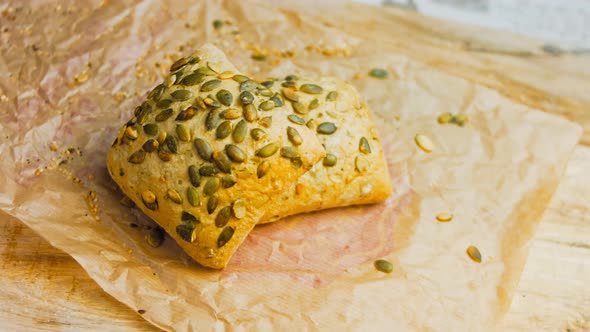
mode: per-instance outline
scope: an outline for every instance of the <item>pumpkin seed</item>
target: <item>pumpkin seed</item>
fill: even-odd
[[[144,131],[147,135],[154,136],[158,134],[159,129],[158,125],[157,125],[153,123],[148,123],[143,126]]]
[[[421,134],[417,134],[415,137],[415,141],[418,146],[419,147],[425,152],[430,153],[434,149],[434,145],[432,141],[425,135]]]
[[[466,251],[467,254],[474,262],[481,263],[482,258],[481,255],[480,251],[474,246],[469,246]]]
[[[226,206],[222,208],[221,208],[217,215],[215,219],[215,225],[220,228],[226,226],[230,219],[232,211],[231,212],[231,207],[227,206]]]
[[[292,167],[298,168],[302,167],[303,163],[301,158],[297,157],[296,158],[292,158],[290,159]]]
[[[226,154],[221,151],[215,151],[212,156],[215,164],[222,172],[227,173],[231,173],[231,162]]]
[[[266,158],[271,156],[275,154],[279,149],[279,148],[278,144],[274,143],[270,143],[256,151],[256,155],[262,158]]]
[[[217,108],[221,107],[221,103],[215,99],[214,98],[212,95],[208,95],[203,101],[204,104],[208,106],[213,108]]]
[[[302,144],[302,138],[296,129],[292,127],[288,127],[287,130],[287,135],[290,141],[293,145],[297,146]]]
[[[334,123],[330,122],[324,122],[320,124],[319,124],[316,130],[318,134],[324,134],[328,135],[333,134],[336,130],[337,129]]]
[[[379,259],[380,260],[376,260],[374,263],[375,268],[380,271],[386,273],[391,273],[393,270],[393,264],[387,260]]]
[[[200,83],[203,82],[206,76],[202,74],[197,73],[193,73],[186,76],[180,81],[180,84],[186,86],[192,86]]]
[[[207,202],[207,210],[209,214],[212,214],[216,209],[218,204],[218,200],[217,196],[214,195],[210,197],[209,198]]]
[[[137,130],[133,127],[127,127],[125,131],[125,136],[130,139],[133,140],[137,139],[138,138],[138,134]]]
[[[204,83],[201,87],[200,91],[203,92],[207,92],[211,91],[215,89],[221,85],[222,81],[218,79],[214,79]]]
[[[442,113],[442,114],[438,116],[437,120],[439,124],[444,124],[449,123],[452,119],[453,117],[451,113],[447,112],[446,113]]]
[[[148,94],[147,99],[152,100],[156,102],[159,100],[165,90],[165,86],[162,84],[161,84],[157,86]]]
[[[255,53],[251,55],[251,57],[252,59],[258,61],[264,61],[268,58],[267,57],[265,54]]]
[[[246,202],[242,199],[237,199],[233,202],[232,207],[232,211],[235,218],[240,219],[246,216]]]
[[[267,88],[269,89],[273,86],[274,82],[273,80],[266,80],[268,81],[261,82],[261,86],[262,85]]]
[[[369,154],[371,153],[371,149],[368,141],[365,137],[361,137],[360,141],[359,142],[359,151],[364,154]]]
[[[193,93],[189,90],[177,90],[171,93],[171,97],[176,100],[183,101],[190,99],[193,95]]]
[[[256,141],[258,141],[266,136],[266,134],[263,129],[257,128],[253,128],[250,132],[251,137]]]
[[[291,75],[287,75],[285,78],[286,81],[295,81],[299,79],[299,77],[293,74],[289,74]]]
[[[207,76],[215,76],[217,73],[210,69],[211,68],[205,67],[201,67],[196,70],[196,73],[201,74]]]
[[[325,158],[323,160],[323,166],[330,167],[331,167],[335,166],[337,162],[337,158],[334,154],[328,153],[327,153]]]
[[[187,190],[187,199],[190,205],[194,207],[196,207],[200,205],[200,200],[199,195],[196,189],[192,187],[188,187]]]
[[[237,163],[241,163],[244,162],[246,156],[243,150],[241,149],[237,146],[233,144],[227,144],[225,147],[225,151],[228,157],[233,161]]]
[[[163,149],[158,149],[158,156],[162,161],[166,162],[171,160],[172,158],[172,154],[169,152]]]
[[[141,195],[142,201],[147,208],[154,211],[158,209],[158,204],[156,196],[151,191],[147,190],[141,193]]]
[[[233,80],[239,83],[242,83],[250,79],[250,78],[244,75],[237,74],[232,77]]]
[[[355,168],[358,172],[363,173],[364,173],[368,170],[369,166],[369,162],[362,156],[361,157],[360,155],[355,158]]]
[[[312,94],[320,94],[323,92],[323,88],[321,86],[314,84],[304,84],[300,86],[299,90],[305,93]]]
[[[313,110],[317,108],[319,105],[319,100],[316,98],[314,98],[309,104],[308,108],[310,109],[308,110]]]
[[[264,97],[272,97],[273,95],[273,91],[269,89],[261,89],[257,91],[257,94]]]
[[[316,128],[316,123],[315,119],[310,119],[306,124],[306,125],[309,129],[313,129],[312,130]]]
[[[281,156],[288,159],[297,158],[300,156],[298,151],[294,148],[289,146],[285,146],[281,148]]]
[[[240,118],[242,112],[236,109],[230,108],[223,111],[219,114],[220,118],[228,120],[232,120]]]
[[[217,92],[216,96],[219,101],[222,104],[226,106],[230,106],[231,105],[233,101],[233,97],[232,93],[227,90],[223,89],[222,89]]]
[[[268,111],[272,110],[275,106],[274,102],[270,100],[268,100],[263,102],[259,105],[259,109],[263,110],[264,111]]]
[[[156,103],[156,107],[159,108],[164,109],[169,107],[173,102],[172,100],[168,99],[165,99],[161,100]]]
[[[207,161],[211,161],[212,159],[211,158],[213,151],[209,144],[204,140],[200,138],[196,138],[193,143],[198,153],[201,158]]]
[[[272,125],[272,116],[266,116],[268,117],[263,117],[259,122],[260,125],[265,128],[270,128]]]
[[[213,72],[217,73],[221,72],[221,69],[219,68],[221,64],[217,62],[207,62],[207,67],[213,71]]]
[[[281,107],[284,105],[284,101],[281,95],[277,93],[276,93],[269,99],[274,103],[276,107]]]
[[[222,80],[224,80],[232,78],[234,75],[235,74],[231,71],[225,71],[221,73],[216,77]]]
[[[175,119],[177,121],[186,121],[191,119],[196,115],[197,111],[197,109],[191,106],[186,109],[180,112]]]
[[[214,29],[220,29],[222,28],[224,24],[222,20],[216,19],[213,21],[213,25]]]
[[[282,91],[283,96],[287,99],[293,102],[295,102],[299,101],[299,97],[296,92],[295,89],[291,88],[283,88]]]
[[[205,121],[206,129],[208,130],[212,130],[216,128],[219,122],[219,117],[218,115],[219,111],[217,110],[213,110],[208,113]]]
[[[160,112],[160,113],[156,115],[155,120],[159,122],[162,122],[166,120],[172,116],[173,112],[173,110],[171,109],[167,109],[165,110]]]
[[[450,222],[453,218],[454,217],[453,214],[447,213],[440,213],[436,215],[436,219],[440,222]]]
[[[145,151],[141,150],[139,150],[135,152],[128,157],[128,162],[132,163],[133,164],[141,164],[145,159],[146,154]]]
[[[231,134],[232,130],[232,127],[231,122],[226,120],[227,121],[224,121],[217,127],[216,132],[216,137],[219,139],[223,139],[227,137]]]
[[[181,124],[177,124],[176,128],[176,132],[178,136],[178,137],[181,141],[190,142],[191,139],[191,135],[187,127]]]
[[[174,153],[178,153],[178,141],[175,137],[171,135],[167,135],[167,137],[165,141],[165,143],[168,148],[170,152]]]
[[[182,204],[182,200],[183,201],[180,195],[176,190],[172,189],[168,189],[167,191],[167,195],[169,199],[175,203],[180,204]]]
[[[217,243],[218,248],[219,248],[223,247],[226,243],[230,241],[234,233],[234,228],[229,226],[228,226],[223,229],[218,238]]]
[[[248,128],[246,122],[242,119],[235,125],[234,130],[232,135],[234,142],[239,143],[243,142],[247,134]]]
[[[240,83],[239,91],[241,92],[248,91],[253,91],[258,87],[258,83],[257,83],[254,81],[249,79]]]
[[[230,175],[224,175],[221,179],[221,183],[223,188],[229,188],[233,186],[237,183],[237,179],[234,176]]]
[[[261,178],[267,174],[270,169],[270,163],[266,160],[264,160],[258,165],[257,170],[257,177],[260,178]]]
[[[196,165],[191,165],[188,168],[188,170],[189,180],[193,187],[199,187],[200,185],[201,180],[199,172],[199,170]]]
[[[202,60],[201,59],[200,57],[195,55],[191,55],[190,57],[189,55],[189,64],[193,64],[193,65],[198,63]]]
[[[248,104],[243,107],[243,113],[244,117],[247,121],[252,122],[256,120],[258,118],[257,111],[256,107],[252,104]]]
[[[163,84],[167,87],[171,87],[175,82],[177,77],[173,74],[167,77],[166,77]]]
[[[158,141],[153,139],[149,139],[142,145],[142,149],[146,152],[152,152],[158,149],[159,145]]]
[[[388,71],[384,69],[376,68],[374,68],[369,71],[369,75],[372,77],[376,78],[383,79],[387,78],[389,75]]]
[[[218,173],[218,172],[217,168],[211,165],[204,165],[199,168],[199,174],[202,176],[212,176]]]
[[[160,246],[164,240],[164,232],[162,228],[160,227],[154,227],[146,236],[146,241],[151,247],[156,248]]]
[[[287,119],[296,124],[303,125],[305,124],[305,120],[302,118],[294,114],[290,114]]]
[[[162,146],[164,143],[167,136],[167,133],[164,131],[163,131],[158,135],[157,140],[160,146]]]
[[[219,178],[215,177],[211,177],[205,184],[203,188],[203,192],[205,195],[210,196],[214,194],[218,190],[220,186],[220,182]]]
[[[189,224],[181,224],[176,226],[176,232],[179,237],[183,240],[191,243],[195,241],[196,239],[197,234],[193,225]]]
[[[179,71],[178,73],[173,76],[175,76],[175,80],[173,84],[179,84],[181,80],[184,73],[185,72]]]
[[[463,126],[468,122],[469,118],[466,114],[458,114],[450,121],[462,127]]]
[[[326,97],[326,101],[336,101],[338,99],[339,95],[340,94],[336,91],[332,91],[328,93]]]
[[[184,57],[177,60],[172,64],[170,68],[170,72],[174,72],[182,68],[188,63],[188,59]]]
[[[282,81],[281,86],[285,87],[292,88],[296,87],[296,82],[292,81],[285,81],[287,82],[283,82]]]
[[[240,93],[239,97],[240,101],[243,105],[247,105],[252,103],[254,99],[254,95],[249,91],[244,91]]]
[[[298,102],[292,102],[292,105],[293,109],[296,113],[303,114],[307,114],[308,112],[308,110],[304,103]]]

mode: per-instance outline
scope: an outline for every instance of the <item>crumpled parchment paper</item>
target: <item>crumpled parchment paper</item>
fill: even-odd
[[[183,1],[87,2],[62,1],[60,5],[24,1],[12,17],[3,17],[0,69],[0,168],[0,209],[18,218],[58,248],[70,254],[104,290],[133,309],[142,312],[145,319],[166,330],[411,330],[463,331],[492,329],[507,309],[526,258],[526,246],[552,194],[571,151],[581,134],[579,126],[518,104],[472,82],[456,78],[420,64],[404,56],[380,51],[379,40],[355,38],[317,19],[263,2],[203,2]],[[120,126],[175,58],[190,52],[207,41],[224,49],[237,67],[257,77],[280,77],[287,74],[326,75],[352,80],[371,107],[380,132],[393,180],[394,194],[383,204],[330,210],[294,217],[255,229],[224,271],[207,270],[194,263],[168,238],[159,249],[146,245],[144,238],[154,224],[139,212],[119,204],[120,194],[106,172],[105,153]],[[441,112],[464,113],[471,119],[466,126],[440,125],[435,119]],[[429,155],[415,146],[414,136],[418,133],[429,135],[436,147]],[[394,273],[386,274],[374,270],[373,261],[382,257],[394,262]],[[472,262],[464,251],[473,244],[482,252],[482,263]],[[373,67],[388,69],[390,77],[381,81],[366,74]],[[450,223],[438,223],[434,217],[444,211],[455,215]],[[211,23],[216,19],[228,21],[218,30]]]

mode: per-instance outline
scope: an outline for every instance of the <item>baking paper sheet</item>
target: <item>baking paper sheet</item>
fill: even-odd
[[[2,16],[0,71],[0,169],[0,209],[22,221],[54,245],[72,256],[104,290],[162,329],[179,331],[200,330],[411,330],[459,331],[492,329],[507,309],[526,257],[526,246],[557,184],[570,153],[582,133],[579,127],[565,120],[521,106],[478,84],[450,76],[398,54],[381,51],[378,39],[353,37],[316,18],[264,2],[122,1],[41,3],[24,1],[12,17]],[[126,208],[118,202],[122,196],[106,172],[105,155],[116,132],[151,87],[155,86],[174,58],[190,52],[207,41],[225,50],[236,66],[256,77],[279,77],[293,73],[309,76],[326,75],[348,79],[358,88],[375,114],[394,184],[394,194],[383,204],[330,210],[294,217],[256,228],[223,271],[208,270],[195,264],[168,238],[160,248],[150,248],[143,239],[154,224],[135,209]],[[467,126],[441,125],[435,120],[441,112],[464,113],[471,118]],[[429,135],[436,147],[430,155],[417,148],[413,137],[418,133]],[[394,273],[386,274],[374,270],[373,261],[382,257],[394,262]],[[480,265],[470,260],[464,251],[473,244],[483,253]],[[375,67],[388,69],[390,78],[382,80],[369,77],[366,72]],[[455,214],[450,223],[438,223],[434,217],[442,211]],[[213,29],[212,20],[227,21],[221,29]],[[262,62],[251,58],[252,54],[267,56]]]

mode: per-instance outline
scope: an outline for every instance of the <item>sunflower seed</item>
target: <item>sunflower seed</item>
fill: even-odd
[[[303,114],[307,114],[308,112],[308,110],[304,103],[298,102],[292,102],[292,105],[293,109],[296,113]]]
[[[210,196],[214,194],[218,190],[220,186],[220,182],[219,178],[215,177],[208,179],[203,188],[203,194]]]
[[[234,228],[229,226],[223,229],[218,238],[217,243],[218,248],[219,248],[223,247],[226,243],[230,241],[234,233]]]
[[[453,117],[451,113],[447,112],[446,113],[442,113],[442,114],[438,116],[437,120],[439,124],[444,124],[449,123],[452,119]]]
[[[361,137],[360,141],[359,142],[359,151],[364,154],[369,154],[371,153],[371,149],[368,141],[365,137]]]
[[[160,246],[164,240],[164,232],[162,228],[160,227],[154,227],[146,236],[146,241],[151,247],[156,248]]]
[[[235,74],[231,71],[225,71],[221,73],[216,77],[219,79],[224,80],[232,78],[234,75]]]
[[[281,95],[277,93],[276,93],[269,99],[274,103],[276,107],[281,107],[284,105],[284,101]]]
[[[235,218],[240,219],[246,216],[246,204],[244,200],[242,199],[237,199],[233,202],[232,207],[232,211]]]
[[[158,134],[159,129],[158,125],[157,125],[153,123],[148,123],[143,126],[144,131],[147,135],[154,136]]]
[[[275,81],[269,80],[263,82],[260,84],[269,89],[273,86],[274,82]]]
[[[172,154],[169,152],[165,150],[160,148],[159,150],[158,148],[158,156],[161,160],[166,162],[171,160],[172,158]]]
[[[386,273],[391,273],[393,270],[393,264],[387,260],[379,259],[374,262],[374,265],[377,270]]]
[[[273,155],[279,150],[279,146],[274,143],[270,143],[256,151],[256,155],[263,158],[269,157]]]
[[[223,111],[219,114],[220,118],[228,120],[232,120],[240,118],[242,112],[236,109],[230,108]]]
[[[199,168],[199,174],[202,176],[212,176],[218,173],[219,172],[216,167],[215,167],[211,165],[204,165]]]
[[[417,134],[415,137],[415,141],[418,146],[419,147],[425,152],[430,153],[434,149],[434,145],[432,141],[426,136],[422,134]]]
[[[364,173],[368,170],[369,166],[369,162],[362,156],[361,157],[360,155],[355,158],[355,168],[358,172],[363,173]]]
[[[158,208],[158,204],[157,199],[153,192],[146,190],[141,193],[141,195],[142,201],[147,208],[151,210],[157,210]]]
[[[336,91],[332,91],[328,93],[326,97],[326,101],[336,101],[338,99],[339,95],[340,94]]]
[[[199,170],[196,165],[191,165],[188,168],[188,170],[189,180],[193,187],[199,187],[200,185],[201,180],[199,172]]]
[[[234,176],[230,175],[224,175],[221,179],[221,183],[223,188],[229,188],[233,186],[237,183],[237,179]]]
[[[125,136],[130,139],[133,140],[137,139],[138,138],[138,134],[137,130],[133,127],[127,127],[125,131]]]
[[[156,102],[159,100],[165,90],[165,86],[161,84],[157,86],[148,94],[147,99],[152,100]]]
[[[469,246],[466,251],[467,254],[474,262],[481,263],[482,258],[481,255],[480,251],[474,246]]]
[[[254,95],[249,91],[244,91],[240,93],[239,97],[240,101],[243,105],[247,105],[252,103],[254,99]]]
[[[133,164],[141,164],[145,159],[146,155],[145,151],[141,150],[135,152],[128,157],[128,162],[132,163]]]
[[[142,149],[146,152],[152,152],[158,149],[159,145],[158,141],[153,139],[149,139],[142,145]]]
[[[215,219],[215,225],[220,228],[226,226],[230,219],[231,215],[231,207],[227,206],[226,206],[222,208],[221,208],[217,215]]]
[[[374,68],[369,71],[369,75],[372,77],[376,78],[383,79],[387,78],[389,75],[388,71],[384,69],[376,68]]]
[[[257,128],[253,128],[250,132],[251,137],[256,141],[258,141],[266,136],[266,134],[263,129]]]
[[[245,159],[245,155],[244,151],[237,146],[233,144],[227,144],[225,147],[225,151],[228,157],[233,161],[237,163],[243,163]]]
[[[156,115],[155,120],[159,122],[165,121],[166,120],[172,116],[173,112],[173,110],[171,109],[167,109],[163,111]]]
[[[208,130],[212,130],[216,128],[220,120],[219,119],[219,115],[218,117],[219,111],[217,110],[212,110],[207,114],[205,122],[206,128]]]
[[[174,72],[182,68],[188,63],[188,59],[184,57],[179,59],[172,64],[170,68],[170,72]]]
[[[231,162],[227,155],[221,151],[215,151],[212,156],[213,159],[215,164],[222,172],[227,173],[231,173]]]
[[[290,141],[293,145],[297,146],[302,144],[302,138],[299,133],[296,129],[292,127],[288,127],[287,130],[287,135]]]
[[[191,119],[196,115],[197,111],[197,109],[191,106],[186,109],[180,112],[175,119],[177,121],[186,121]]]
[[[321,86],[314,84],[304,84],[300,86],[299,90],[305,93],[310,94],[320,94],[323,92],[323,88]]]
[[[217,127],[216,132],[216,137],[219,139],[223,139],[227,137],[231,134],[232,130],[232,127],[231,122],[226,120],[227,121],[224,121]]]
[[[287,146],[285,146],[281,148],[281,156],[288,159],[297,158],[300,156],[297,150],[293,147]]]
[[[200,200],[199,195],[196,189],[192,187],[188,187],[187,190],[187,199],[190,205],[194,207],[196,207],[200,205]]]
[[[319,124],[316,130],[318,132],[316,133],[328,135],[333,134],[336,130],[337,128],[334,123],[330,122],[324,122],[320,124]]]
[[[196,70],[197,75],[198,74],[201,74],[207,76],[215,76],[216,74],[217,73],[207,67],[201,67]]]
[[[182,200],[183,201],[180,195],[176,190],[172,189],[168,189],[167,191],[167,195],[169,199],[175,203],[180,204],[182,204]]]
[[[268,161],[264,160],[258,165],[257,170],[257,177],[260,178],[261,178],[267,174],[270,169],[270,164]]]
[[[207,210],[209,214],[212,214],[216,209],[218,204],[218,200],[217,196],[214,195],[210,197],[209,198],[207,202]]]
[[[294,114],[290,114],[287,119],[296,124],[303,125],[305,124],[305,120],[302,118]]]
[[[241,92],[248,91],[253,91],[258,87],[258,83],[257,83],[254,81],[249,79],[240,83],[239,91]]]
[[[195,241],[197,236],[197,233],[194,226],[189,224],[181,224],[176,226],[176,232],[179,237],[183,240],[187,242],[191,243]]]
[[[272,125],[272,116],[266,116],[268,117],[263,117],[259,122],[260,125],[265,128],[270,128]]]
[[[252,122],[256,120],[258,118],[257,111],[256,107],[252,104],[248,104],[243,107],[243,115],[246,120],[250,122]]]
[[[263,110],[264,111],[268,111],[272,110],[275,106],[274,102],[270,100],[268,100],[263,102],[259,105],[259,109]]]
[[[180,84],[186,86],[192,86],[200,83],[203,82],[206,76],[202,74],[195,73],[185,76],[180,82]]]
[[[295,102],[299,101],[299,97],[296,92],[295,89],[291,88],[283,88],[282,91],[283,96],[288,100]]]
[[[171,97],[176,100],[183,101],[190,99],[193,95],[193,93],[189,90],[177,90],[171,93]]]
[[[217,92],[216,96],[219,101],[222,104],[226,106],[230,106],[231,105],[233,101],[233,97],[232,93],[227,90],[223,89],[222,89]]]
[[[156,107],[161,109],[168,108],[173,102],[172,100],[168,99],[164,99],[162,100],[161,100],[156,103]]]
[[[221,103],[215,99],[214,98],[212,95],[208,95],[203,101],[203,103],[207,106],[214,108],[218,108],[221,107]]]
[[[325,158],[323,160],[323,166],[330,167],[331,167],[335,166],[337,162],[337,158],[334,154],[328,153],[327,153]]]
[[[174,153],[178,153],[178,141],[175,137],[171,135],[167,135],[167,137],[165,141],[165,143],[168,148],[170,152]]]
[[[237,74],[232,77],[233,80],[239,83],[242,83],[248,80],[250,78],[244,75]]]
[[[211,91],[215,89],[221,85],[222,81],[217,79],[213,79],[204,83],[201,87],[200,91],[203,92],[207,92]]]
[[[436,215],[436,219],[440,222],[450,222],[453,218],[453,214],[447,213],[440,213]]]
[[[176,132],[178,136],[178,137],[181,141],[190,142],[191,139],[191,135],[187,127],[181,124],[177,124],[176,128]]]
[[[198,153],[201,158],[207,161],[211,161],[212,159],[211,158],[213,151],[209,144],[204,140],[200,138],[196,138],[193,143]]]
[[[235,125],[232,136],[234,141],[234,142],[239,143],[243,142],[247,134],[248,128],[246,122],[242,119]]]

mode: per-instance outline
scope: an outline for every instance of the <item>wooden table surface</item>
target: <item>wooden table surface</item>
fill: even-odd
[[[501,329],[511,331],[590,331],[590,146],[581,144],[575,149],[559,188],[546,212],[530,245],[530,254],[510,310]],[[137,314],[101,290],[72,258],[51,245],[17,220],[0,213],[0,331],[15,331],[57,330],[64,331],[98,330],[105,331],[158,331]],[[590,60],[569,59],[568,65],[558,59],[528,58],[509,57],[511,52],[482,52],[481,48],[473,49],[473,41],[465,42],[467,30],[448,24],[445,28],[458,44],[470,46],[465,48],[456,47],[450,40],[440,43],[441,22],[427,20],[401,12],[390,11],[381,13],[382,23],[391,25],[388,29],[396,40],[399,51],[423,62],[469,79],[475,79],[529,105],[564,115],[582,125],[586,130],[583,143],[590,144],[590,94],[582,88],[588,85]],[[557,86],[550,79],[555,71],[567,72],[567,77],[562,78],[563,85]],[[513,75],[511,85],[506,83],[509,77],[488,74],[498,72],[494,66],[500,66]],[[538,91],[550,92],[555,98],[534,98]],[[488,36],[473,29],[468,38]],[[512,89],[517,79],[520,85],[520,89]],[[368,7],[360,7],[353,10],[375,10]],[[528,66],[536,70],[517,71]],[[523,95],[525,84],[532,87]],[[578,66],[578,61],[582,61],[588,66]],[[351,28],[351,33],[363,33]],[[569,86],[577,89],[561,89]]]

